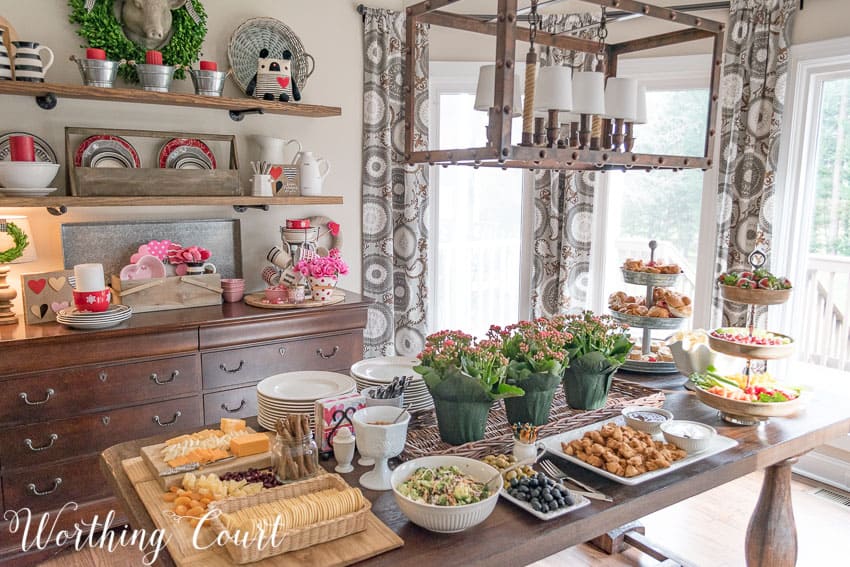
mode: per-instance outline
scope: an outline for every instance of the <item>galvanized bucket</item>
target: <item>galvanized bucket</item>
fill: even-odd
[[[188,69],[190,74],[196,94],[204,96],[220,97],[223,90],[226,78],[230,72],[218,71]]]
[[[79,58],[75,57],[71,59],[76,62],[83,81],[84,85],[105,88],[113,88],[119,66],[122,62],[95,59]]]
[[[172,81],[175,68],[172,66],[149,64],[137,64],[135,66],[143,89],[147,91],[162,92],[169,92],[170,85]]]

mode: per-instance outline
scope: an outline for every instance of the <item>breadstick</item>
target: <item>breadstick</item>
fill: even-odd
[[[304,460],[306,467],[308,476],[315,473],[315,464],[312,456],[305,456]],[[302,415],[302,429],[307,437],[311,433],[310,428],[309,421],[309,417],[306,415]]]
[[[294,429],[293,434],[294,438],[293,441],[294,444],[301,444],[304,435],[301,429],[301,416],[297,414],[290,414],[291,420]],[[298,450],[295,458],[298,468],[299,473],[297,479],[307,475],[302,452]]]

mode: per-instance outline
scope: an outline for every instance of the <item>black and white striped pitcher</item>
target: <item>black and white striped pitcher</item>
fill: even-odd
[[[12,80],[12,65],[10,56],[7,50],[3,34],[4,34],[4,30],[0,28],[0,80]]]
[[[52,66],[54,59],[54,55],[52,51],[49,47],[40,45],[38,42],[18,41],[12,42],[16,49],[14,64],[15,81],[43,82],[46,71]],[[49,61],[43,63],[40,52],[45,50],[49,55]]]

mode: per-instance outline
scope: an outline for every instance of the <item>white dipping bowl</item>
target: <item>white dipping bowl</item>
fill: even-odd
[[[40,162],[22,162],[0,161],[0,186],[7,188],[24,188],[31,189],[48,188],[55,177],[59,169],[59,164]]]
[[[502,481],[497,469],[478,460],[457,456],[439,455],[414,459],[398,466],[392,473],[391,482],[397,505],[410,521],[430,531],[441,533],[454,533],[466,530],[484,521],[493,511],[497,503]],[[420,467],[436,468],[442,466],[455,466],[462,472],[480,482],[489,482],[490,495],[480,502],[458,506],[440,506],[413,501],[400,493],[397,487],[405,481]]]
[[[620,411],[626,422],[626,424],[634,429],[654,435],[661,431],[660,427],[663,423],[673,419],[673,414],[666,410],[659,408],[648,406],[627,406]],[[646,421],[630,416],[635,412],[652,413],[657,415],[663,418],[658,421]]]
[[[666,441],[675,445],[684,450],[689,454],[694,454],[706,450],[710,445],[712,440],[717,434],[716,430],[712,427],[699,422],[680,420],[672,420],[661,424],[661,430]]]

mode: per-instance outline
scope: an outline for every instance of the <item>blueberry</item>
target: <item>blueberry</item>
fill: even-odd
[[[537,511],[541,511],[542,509],[542,507],[540,503],[535,501],[532,501],[531,505],[533,510]]]
[[[549,511],[549,507],[545,504],[543,504],[540,508],[540,510],[539,511],[543,513],[548,513]]]
[[[555,500],[555,501],[558,507],[565,507],[565,500],[560,498],[559,498]]]
[[[519,483],[518,479],[514,478],[510,480],[510,486],[513,488],[517,487]]]
[[[533,507],[536,503],[537,506],[541,505],[541,503],[539,500],[539,499],[533,497],[530,499],[530,503]]]
[[[572,506],[574,505],[574,501],[570,496],[566,496],[564,499],[564,503],[565,502],[567,506]]]
[[[538,488],[533,488],[530,493],[532,497],[539,497],[541,493],[541,490]]]
[[[529,481],[529,486],[533,487],[537,487],[539,484],[538,479],[536,478],[531,478]]]
[[[544,492],[542,496],[543,500],[547,502],[548,503],[554,500],[554,499],[553,495],[549,492]]]
[[[517,489],[521,491],[527,493],[529,492],[529,487],[525,484],[521,484]]]

